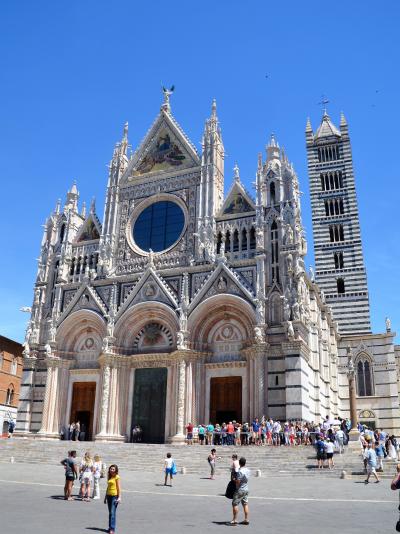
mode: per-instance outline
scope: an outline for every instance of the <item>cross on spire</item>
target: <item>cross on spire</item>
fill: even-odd
[[[325,115],[327,114],[327,104],[331,103],[330,102],[330,100],[324,94],[321,96],[321,100],[318,104],[322,106],[324,116]]]

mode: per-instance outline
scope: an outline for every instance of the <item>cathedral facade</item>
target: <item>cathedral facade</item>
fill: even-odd
[[[160,112],[137,150],[129,155],[128,124],[110,162],[103,221],[97,217],[95,205],[78,207],[79,193],[73,185],[62,208],[59,202],[45,224],[31,316],[24,346],[24,370],[16,433],[57,438],[70,421],[80,421],[89,440],[126,441],[134,424],[141,424],[146,442],[184,441],[185,423],[247,421],[264,414],[275,419],[301,419],[310,421],[349,415],[348,369],[355,366],[360,404],[359,418],[394,431],[400,431],[396,355],[390,324],[384,334],[370,335],[368,319],[356,319],[361,327],[347,330],[341,326],[342,313],[329,304],[346,298],[328,290],[338,277],[366,287],[364,263],[352,265],[354,272],[348,274],[347,258],[359,258],[361,245],[346,243],[329,255],[345,251],[346,266],[328,268],[328,255],[318,254],[316,273],[306,274],[304,259],[308,249],[302,222],[298,178],[289,159],[273,137],[258,158],[254,199],[244,188],[237,165],[228,194],[224,196],[224,149],[215,102],[205,125],[200,155],[175,119],[170,108],[170,92],[165,90]],[[307,125],[309,161],[323,146],[343,143],[342,137],[323,139]],[[319,162],[311,162],[310,180],[321,185]],[[313,209],[326,201],[315,188]],[[350,304],[344,324],[351,323]],[[365,317],[368,304],[362,304],[361,316]],[[313,219],[313,224],[322,227],[325,221]],[[346,191],[340,195],[346,205]]]

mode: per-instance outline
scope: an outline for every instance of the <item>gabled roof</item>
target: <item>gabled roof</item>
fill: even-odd
[[[162,108],[160,112],[141,143],[133,155],[124,174],[121,183],[129,182],[136,177],[149,174],[167,173],[201,165],[200,158],[195,147],[172,115],[169,110]]]
[[[315,136],[315,140],[324,137],[328,137],[332,136],[341,137],[341,133],[331,121],[329,116],[326,111],[325,111],[320,125],[317,130]]]
[[[252,212],[256,210],[254,202],[250,195],[247,193],[240,181],[235,180],[226,198],[220,211],[219,216],[227,215],[231,215]]]

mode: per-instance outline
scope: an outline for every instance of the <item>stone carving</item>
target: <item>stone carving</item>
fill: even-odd
[[[254,334],[255,340],[257,344],[264,343],[265,341],[264,329],[259,326],[255,326],[257,327],[254,327]]]
[[[103,380],[102,395],[101,406],[100,429],[100,434],[105,434],[107,429],[108,406],[109,400],[110,378],[110,374],[111,374],[109,365],[105,365],[103,369]]]
[[[228,286],[227,279],[221,275],[218,279],[217,283],[217,287],[218,291],[222,292],[226,291]]]
[[[309,269],[309,275],[311,282],[315,283],[315,274],[312,266],[310,266]]]
[[[386,331],[387,332],[391,332],[391,322],[390,318],[386,317],[385,321]]]

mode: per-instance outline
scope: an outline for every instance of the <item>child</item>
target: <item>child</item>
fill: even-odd
[[[172,487],[173,474],[174,468],[174,461],[171,456],[171,453],[167,453],[167,457],[166,457],[164,462],[165,478],[164,486],[168,486],[167,485],[168,474],[170,477],[170,487]]]

